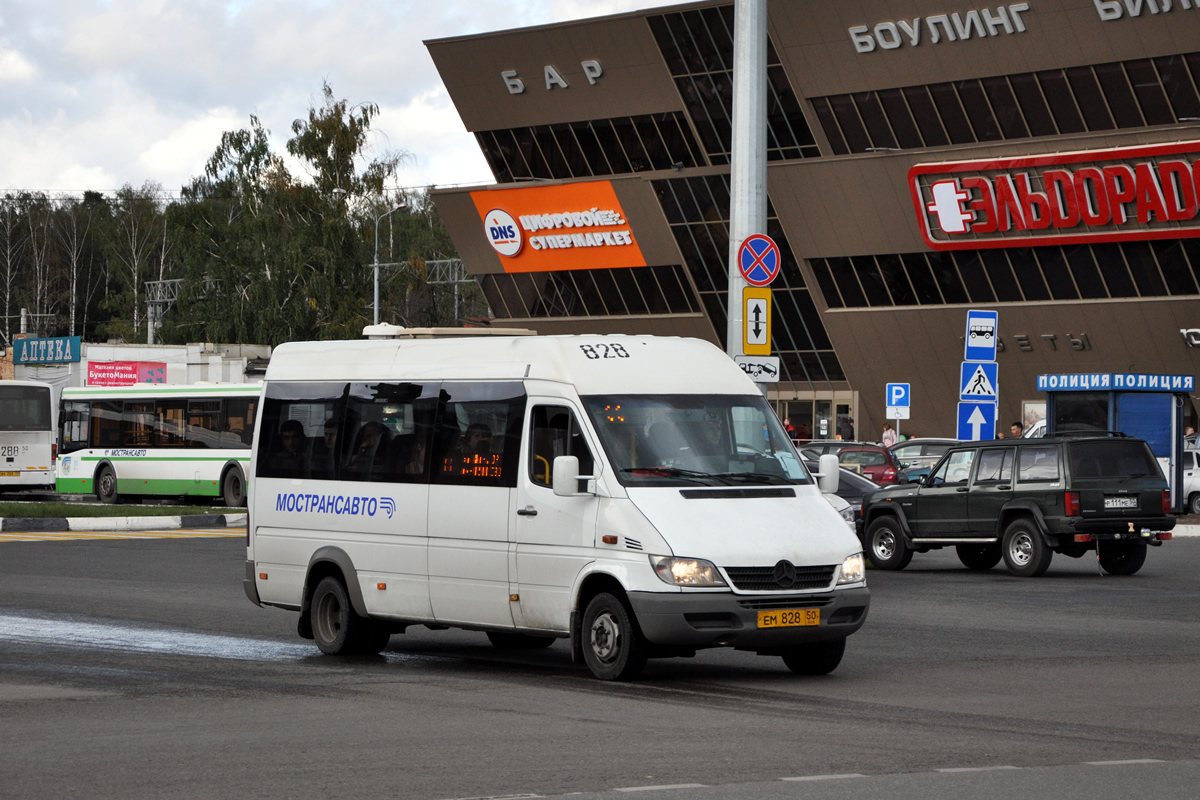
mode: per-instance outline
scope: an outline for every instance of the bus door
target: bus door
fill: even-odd
[[[439,621],[512,627],[514,623],[509,600],[509,524],[520,454],[521,430],[525,405],[524,389],[519,382],[475,383],[442,383],[440,419],[434,445],[428,514],[430,599],[434,615]]]
[[[561,399],[531,399],[527,427],[529,434],[511,517],[515,556],[512,593],[519,596],[513,610],[518,626],[561,631],[569,631],[572,586],[576,577],[586,564],[595,559],[595,527],[599,501],[595,496],[563,497],[555,495],[551,487],[553,462],[557,456],[574,455],[579,459],[580,475],[593,476],[595,461],[579,422],[581,413]]]

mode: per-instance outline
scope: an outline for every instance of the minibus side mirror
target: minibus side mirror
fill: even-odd
[[[835,494],[840,484],[839,463],[837,455],[828,453],[820,456],[819,461],[819,471],[816,476],[818,480],[818,486],[823,494]]]
[[[594,476],[580,476],[578,456],[557,456],[553,462],[552,487],[555,495],[564,497],[577,496],[588,493],[579,491],[579,481],[593,480]]]

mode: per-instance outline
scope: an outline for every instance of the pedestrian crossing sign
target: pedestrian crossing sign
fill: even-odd
[[[961,367],[960,400],[965,401],[989,401],[994,402],[998,400],[998,366],[996,362],[963,362]]]

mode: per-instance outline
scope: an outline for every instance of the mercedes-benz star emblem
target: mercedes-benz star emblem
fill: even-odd
[[[777,584],[782,588],[789,588],[795,583],[797,574],[795,566],[789,561],[782,560],[775,565],[773,572],[773,577]]]

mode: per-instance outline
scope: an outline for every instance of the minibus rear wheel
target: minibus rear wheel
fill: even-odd
[[[313,595],[311,605],[311,618],[314,640],[320,650],[329,655],[377,654],[384,649],[390,637],[390,632],[368,619],[360,616],[354,611],[345,587],[339,578],[330,576],[320,581]]]
[[[602,680],[632,680],[643,670],[648,656],[646,643],[631,611],[623,599],[606,592],[596,595],[587,605],[582,624],[582,648],[585,662],[595,677]]]
[[[824,675],[830,673],[840,664],[845,650],[846,639],[842,638],[833,641],[821,642],[798,646],[783,654],[782,658],[786,666],[794,673],[805,675]]]

